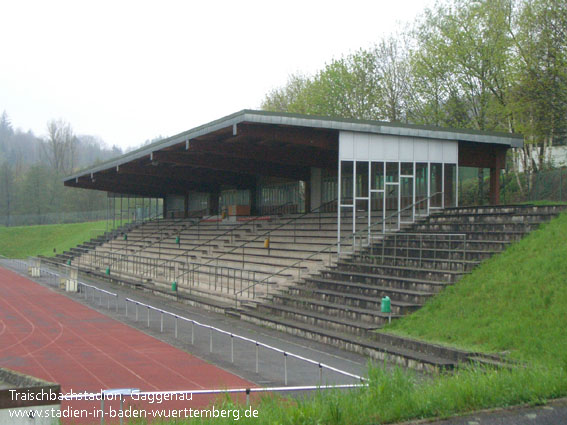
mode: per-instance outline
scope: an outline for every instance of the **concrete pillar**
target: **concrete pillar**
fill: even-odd
[[[490,168],[490,191],[489,196],[491,205],[498,205],[500,202],[500,168]]]
[[[214,215],[220,213],[219,208],[219,206],[220,190],[214,190],[216,191],[209,192],[209,213],[210,215]]]
[[[253,215],[258,215],[259,213],[257,205],[258,204],[257,195],[258,190],[257,192],[258,182],[256,178],[254,185],[249,188],[250,194],[250,214]]]
[[[321,168],[312,167],[311,172],[309,188],[310,194],[310,210],[313,210],[321,206],[322,201],[322,172]],[[306,206],[307,209],[307,203]]]

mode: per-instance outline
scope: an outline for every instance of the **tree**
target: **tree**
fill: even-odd
[[[9,162],[5,161],[0,166],[0,213],[4,218],[4,223],[6,226],[10,226],[10,219],[13,209],[13,202],[15,191],[14,187],[15,183],[13,168]]]
[[[310,78],[301,74],[294,74],[289,77],[285,86],[271,90],[265,97],[261,105],[261,109],[276,112],[310,113],[305,102],[305,95],[312,82]]]
[[[75,162],[76,150],[77,141],[70,124],[62,120],[51,120],[47,125],[48,135],[44,143],[44,152],[49,163],[54,170],[59,174],[68,174],[73,170]]]
[[[561,0],[527,0],[519,13],[517,26],[512,34],[517,53],[516,60],[516,84],[512,92],[515,100],[515,111],[520,119],[519,130],[525,134],[528,142],[523,152],[524,169],[537,170],[546,167],[549,149],[555,143],[565,139],[567,128],[567,4]],[[537,148],[537,155],[533,154]]]

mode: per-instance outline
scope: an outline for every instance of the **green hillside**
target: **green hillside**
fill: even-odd
[[[544,225],[521,241],[513,245],[503,253],[485,262],[471,274],[430,301],[419,311],[392,324],[388,329],[395,333],[475,350],[509,353],[513,358],[543,365],[560,365],[567,360],[567,242],[567,213]]]
[[[10,227],[0,227],[0,255],[13,258],[23,258],[38,255],[51,256],[55,255],[54,248],[56,249],[56,253],[60,253],[105,232],[106,228],[106,221],[90,222],[66,224]]]

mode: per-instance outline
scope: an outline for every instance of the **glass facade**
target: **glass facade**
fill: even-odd
[[[457,166],[453,163],[394,161],[363,161],[341,160],[339,167],[339,186],[336,191],[340,193],[339,214],[339,238],[341,229],[341,221],[354,215],[358,220],[352,220],[352,233],[368,227],[368,236],[371,232],[400,230],[400,224],[414,222],[416,217],[428,215],[433,210],[457,205]],[[327,181],[326,186],[332,187]]]

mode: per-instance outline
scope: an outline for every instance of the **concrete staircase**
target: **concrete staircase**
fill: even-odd
[[[140,226],[140,223],[127,223],[103,234],[82,243],[68,250],[58,254],[53,257],[49,257],[39,256],[44,260],[54,264],[65,264],[84,254],[89,251],[94,250],[107,242],[133,230]]]
[[[356,253],[341,257],[335,265],[321,269],[253,305],[247,304],[235,314],[246,320],[310,339],[314,339],[380,359],[386,358],[400,364],[422,370],[452,369],[459,362],[477,360],[493,363],[496,359],[476,353],[469,353],[377,332],[389,319],[388,315],[380,312],[381,297],[388,296],[391,300],[393,319],[409,314],[420,308],[430,298],[472,271],[478,264],[500,252],[535,228],[559,214],[565,208],[561,206],[498,206],[449,208],[419,221],[400,232],[389,234],[382,240]]]

